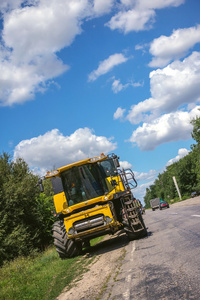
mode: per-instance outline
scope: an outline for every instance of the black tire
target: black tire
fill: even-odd
[[[71,239],[69,239],[67,238],[67,234],[64,223],[63,221],[58,221],[54,223],[53,228],[54,245],[55,245],[60,258],[62,259],[71,258],[80,254],[81,250],[81,243],[78,243]]]
[[[125,231],[127,236],[129,240],[130,241],[134,240],[138,238],[137,234],[134,232],[133,232],[132,228],[125,228]]]
[[[142,215],[140,215],[139,218],[144,228],[140,233],[139,237],[143,237],[147,236],[148,232],[147,234],[147,229],[144,222]]]

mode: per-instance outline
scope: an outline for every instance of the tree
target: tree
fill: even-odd
[[[46,188],[48,196],[46,194],[40,195],[39,188],[36,187],[39,177],[31,173],[25,161],[19,158],[15,162],[11,161],[11,157],[7,154],[3,153],[0,157],[0,264],[2,264],[5,259],[8,260],[20,255],[29,255],[33,249],[42,250],[52,241],[51,234],[51,228],[54,222],[52,216],[51,211],[53,207],[53,201],[51,196],[51,192],[48,187]]]
[[[194,118],[191,122],[191,123],[193,126],[193,130],[191,134],[193,139],[196,141],[198,146],[200,146],[200,117],[198,117]]]
[[[167,167],[163,173],[158,175],[158,179],[155,180],[154,184],[149,187],[149,189],[146,189],[146,194],[144,198],[145,202],[148,207],[151,198],[159,197],[163,198],[167,200],[177,197],[177,192],[172,178],[175,176],[182,195],[182,196],[186,197],[190,195],[192,191],[196,191],[200,193],[200,117],[197,117],[191,121],[193,126],[193,130],[191,134],[193,138],[197,143],[191,146],[192,151],[186,156],[181,159],[177,162],[174,163]]]

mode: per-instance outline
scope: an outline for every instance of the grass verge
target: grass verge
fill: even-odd
[[[87,271],[90,264],[93,261],[94,257],[79,256],[71,259],[61,260],[56,252],[55,247],[51,247],[43,253],[33,257],[20,257],[11,262],[5,264],[0,270],[0,300],[26,300],[24,299],[32,300],[38,299],[47,300],[52,300],[56,298],[66,286],[70,288],[73,282],[79,279],[82,274]],[[91,240],[91,245],[94,245],[104,238],[103,237]]]

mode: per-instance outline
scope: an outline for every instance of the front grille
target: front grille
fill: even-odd
[[[74,228],[75,232],[79,233],[83,231],[95,228],[101,226],[105,225],[106,223],[103,215],[97,215],[90,218],[81,220],[74,223]]]

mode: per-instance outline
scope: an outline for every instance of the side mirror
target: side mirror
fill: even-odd
[[[40,192],[43,193],[44,191],[43,182],[42,184],[42,179],[39,179],[38,181],[38,185],[40,188]]]

